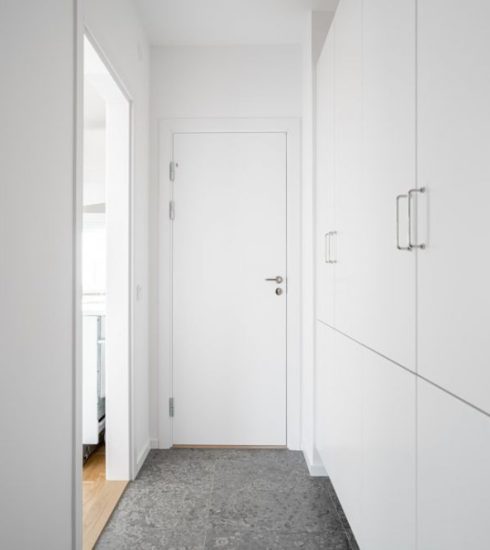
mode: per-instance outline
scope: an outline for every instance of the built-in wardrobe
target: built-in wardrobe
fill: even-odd
[[[490,2],[486,0],[341,0],[318,64],[316,215],[316,356],[315,434],[316,448],[333,483],[361,550],[456,550],[490,548]]]

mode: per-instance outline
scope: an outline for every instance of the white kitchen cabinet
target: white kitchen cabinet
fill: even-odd
[[[416,456],[415,452],[416,432],[416,376],[366,348],[361,348],[363,370],[362,413],[362,521],[361,538],[357,540],[363,550],[415,550],[416,528]]]
[[[490,418],[441,390],[420,379],[418,386],[418,550],[436,550],[487,549],[490,543]]]
[[[489,229],[490,175],[490,3],[486,0],[469,0],[463,3],[452,0],[425,0],[418,3],[418,185],[427,187],[427,193],[419,197],[419,240],[428,246],[418,254],[418,373],[490,413],[490,257],[488,243]]]
[[[335,112],[334,81],[335,23],[332,23],[322,54],[318,62],[317,83],[317,96],[319,100],[317,104],[316,203],[316,285],[317,292],[316,305],[316,312],[317,318],[332,326],[334,325],[335,311],[335,265],[334,261],[335,251],[333,247],[335,236],[335,187],[334,118]]]

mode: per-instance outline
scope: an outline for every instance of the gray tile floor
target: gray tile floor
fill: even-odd
[[[99,550],[146,550],[155,549],[196,550],[200,549],[249,550],[280,550],[299,549],[352,550],[357,548],[334,491],[327,478],[310,478],[302,453],[283,450],[210,450],[174,449],[167,451],[152,451],[136,480],[130,484],[95,547]]]

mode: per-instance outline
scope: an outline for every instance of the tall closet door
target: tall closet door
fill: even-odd
[[[362,22],[358,12],[360,8],[355,0],[348,0],[339,16],[345,16],[349,30],[343,30],[343,39],[337,34],[336,63],[337,96],[343,96],[338,101],[338,121],[336,133],[339,141],[338,162],[337,215],[339,230],[336,326],[343,332],[402,365],[414,369],[415,303],[415,251],[404,250],[408,245],[408,192],[415,184],[415,0],[370,0],[363,3]],[[397,224],[399,232],[397,244]]]
[[[441,390],[419,379],[418,384],[418,492],[418,550],[450,550],[489,549],[490,541],[490,418]]]
[[[362,156],[361,150],[362,144],[362,0],[341,0],[335,16],[335,53],[334,58],[335,72],[334,76],[335,116],[334,122],[335,160],[335,204],[336,232],[334,236],[335,284],[336,309],[335,314],[335,327],[355,338],[359,337],[355,317],[358,313],[363,290],[358,283],[361,277],[360,273],[367,259],[367,241],[365,233],[366,212],[363,205]]]
[[[419,197],[419,241],[427,243],[426,249],[420,251],[418,259],[418,372],[446,389],[485,410],[490,412],[490,259],[489,236],[490,174],[490,2],[486,0],[467,0],[462,4],[456,0],[423,0],[418,3],[418,148],[419,186],[427,186],[427,192]]]
[[[364,364],[364,349],[353,341],[324,325],[323,332],[325,341],[330,348],[326,350],[326,361],[325,382],[326,388],[325,421],[327,438],[325,442],[323,456],[324,463],[346,515],[357,539],[362,541],[361,495],[362,487],[362,376]]]
[[[332,23],[317,67],[317,162],[316,185],[316,310],[317,318],[332,326],[334,322],[335,272],[333,241],[334,236],[332,233],[335,228],[335,210],[334,206],[335,186],[334,147],[334,110],[335,106],[334,89],[334,59],[335,37],[335,23]]]
[[[362,465],[362,539],[358,541],[363,550],[415,550],[416,463],[415,461],[416,425],[416,376],[366,348],[361,348],[363,356],[362,428],[363,440]]]

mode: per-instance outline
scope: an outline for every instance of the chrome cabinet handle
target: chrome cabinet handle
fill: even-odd
[[[274,282],[277,284],[281,284],[283,281],[283,277],[279,276],[277,276],[273,278],[266,278],[265,281],[269,281]]]
[[[409,190],[408,195],[408,221],[409,227],[408,231],[409,239],[409,248],[411,249],[415,248],[424,249],[427,247],[424,243],[420,244],[415,244],[417,243],[412,242],[413,223],[412,216],[412,198],[415,193],[419,193],[424,194],[427,188],[423,187],[419,189],[414,188]]]
[[[332,237],[337,235],[337,231],[331,231],[327,233],[326,233],[324,237],[325,239],[324,262],[332,264],[337,263],[337,259],[335,258],[332,259]]]
[[[325,263],[331,263],[330,258],[330,238],[331,234],[332,233],[328,232],[324,235],[324,259]]]
[[[409,241],[409,245],[405,247],[401,246],[400,241],[400,201],[403,199],[409,199],[408,195],[401,194],[396,197],[396,242],[398,250],[407,251],[411,251],[412,247],[410,245],[410,235],[408,241]],[[410,222],[409,227],[410,229]],[[410,216],[410,210],[409,213]]]
[[[338,260],[337,259],[337,231],[333,231],[331,232],[330,233],[331,237],[334,237],[334,244],[333,251],[334,249],[333,259],[330,260],[330,263],[335,264],[336,264]]]

